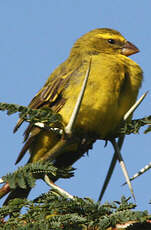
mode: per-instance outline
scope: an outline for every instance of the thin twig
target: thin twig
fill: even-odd
[[[114,154],[112,158],[112,160],[110,164],[109,169],[107,173],[106,177],[104,181],[103,186],[100,193],[98,200],[99,202],[101,201],[104,194],[108,185],[114,170],[115,166],[117,162],[117,156],[115,152],[114,153]],[[124,141],[125,136],[122,136],[118,138],[118,144],[120,150],[122,146]]]
[[[148,91],[144,93],[135,103],[128,111],[124,116],[123,119],[125,122],[132,113],[133,113],[142,102],[147,95],[148,93]]]
[[[41,122],[37,122],[33,125],[43,129],[48,130],[61,135],[62,133],[63,135],[63,129],[62,129],[55,127],[51,127],[47,125],[44,125],[46,124]]]
[[[54,183],[51,179],[50,181],[50,179],[46,174],[44,177],[45,182],[55,190],[62,196],[66,198],[74,200],[74,197],[64,190],[55,184]]]
[[[130,180],[131,181],[135,179],[139,176],[146,172],[147,171],[151,168],[151,161],[150,163],[146,165],[146,166],[139,170],[139,172],[138,172],[131,177]],[[121,185],[125,185],[128,183],[126,182]]]
[[[2,178],[0,178],[0,184],[3,184],[4,182]]]
[[[91,64],[92,60],[90,59],[89,65],[87,70],[86,73],[83,83],[81,90],[79,95],[75,106],[69,122],[67,126],[65,128],[65,133],[70,135],[72,132],[72,130],[76,121],[78,113],[79,113],[80,108],[82,101],[84,95],[88,80],[91,67]]]
[[[117,160],[118,159],[122,170],[125,177],[127,183],[129,187],[131,193],[135,201],[135,196],[133,190],[129,177],[128,172],[126,168],[126,166],[123,159],[121,154],[120,151],[118,144],[117,144],[115,139],[112,139],[111,142],[114,148],[115,152],[117,156]]]
[[[9,193],[11,189],[10,188],[9,184],[7,183],[3,185],[1,189],[0,187],[0,199],[4,196]]]
[[[109,169],[107,173],[107,175],[104,181],[104,183],[99,197],[98,201],[102,201],[101,200],[105,192],[112,175],[117,161],[117,155],[118,154],[114,153],[112,160],[110,164]],[[134,104],[128,111],[124,116],[123,119],[125,122],[129,117],[136,109],[141,103],[144,99],[148,93],[148,91],[144,93]],[[118,142],[119,150],[121,149],[123,144],[124,138],[124,136],[118,138]]]

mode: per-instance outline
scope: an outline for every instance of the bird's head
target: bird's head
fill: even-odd
[[[139,52],[139,49],[134,45],[130,42],[125,39],[118,31],[112,29],[104,28],[100,28],[91,31],[85,34],[76,41],[71,51],[71,53],[76,52],[83,53],[96,54],[100,53],[117,54],[122,54],[126,56],[129,56],[138,52]]]

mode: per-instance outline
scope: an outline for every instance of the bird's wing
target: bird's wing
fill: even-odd
[[[64,75],[62,72],[62,76],[58,75],[59,76],[52,74],[44,86],[35,96],[31,101],[29,105],[28,104],[29,108],[33,109],[37,109],[43,107],[44,105],[47,106],[51,107],[52,104],[54,104],[58,97],[61,93],[64,88],[66,83],[68,80],[70,76],[71,75]],[[16,125],[14,129],[14,132],[16,132],[21,125],[23,123],[24,119],[19,119],[19,120]]]
[[[29,105],[30,108],[34,109],[38,109],[43,107],[47,107],[51,108],[56,112],[58,112],[62,107],[65,103],[65,98],[63,98],[62,93],[65,88],[68,87],[68,83],[73,75],[77,72],[80,67],[81,66],[78,66],[72,70],[67,71],[64,67],[62,70],[59,70],[59,74],[57,68],[54,72],[50,77],[44,86],[35,96],[32,100]],[[25,140],[26,142],[21,151],[16,161],[16,164],[20,161],[26,152],[29,148],[30,145],[34,139],[34,137],[38,135],[41,129],[36,127],[35,128],[33,124],[29,124],[29,125],[25,131]],[[23,122],[25,120],[21,119],[20,119],[14,129],[14,132],[18,131],[17,130]],[[32,134],[30,137],[30,133],[32,129]]]

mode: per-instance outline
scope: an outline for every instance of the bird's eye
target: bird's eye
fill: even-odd
[[[111,44],[115,44],[115,40],[113,39],[108,39],[108,42]]]

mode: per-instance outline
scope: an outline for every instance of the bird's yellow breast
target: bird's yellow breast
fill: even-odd
[[[141,85],[142,77],[142,71],[140,67],[133,61],[127,57],[120,55],[115,55],[102,54],[93,56],[89,78],[87,86],[80,110],[77,120],[76,125],[76,130],[80,130],[84,132],[95,134],[101,139],[106,138],[114,134],[120,124],[120,122],[124,115],[134,103],[136,99],[139,89]],[[63,97],[67,99],[65,104],[62,108],[59,113],[62,115],[64,123],[67,124],[70,118],[72,113],[79,93],[84,79],[86,70],[88,67],[88,63],[82,66],[78,76],[74,75],[70,82],[64,93]]]

